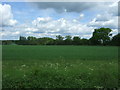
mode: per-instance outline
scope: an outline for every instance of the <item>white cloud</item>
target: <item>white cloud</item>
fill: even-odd
[[[111,14],[115,16],[118,16],[118,2],[106,2],[102,3],[96,4],[98,5],[94,8],[91,9],[98,11],[103,13],[101,14],[106,14],[107,13]]]
[[[31,23],[35,24],[33,25],[36,25],[40,23],[45,23],[51,21],[51,18],[50,17],[44,18],[39,17]]]
[[[99,21],[109,21],[109,20],[112,16],[110,14],[106,13],[102,14],[103,15],[99,14],[96,16],[96,20]]]
[[[118,15],[120,12],[119,10],[118,12],[118,2],[115,2],[111,4],[108,6],[109,10],[108,8],[108,13],[112,14],[116,16],[118,16]]]
[[[113,2],[111,3],[105,3],[101,5],[101,4],[98,5],[96,9],[101,10],[101,13],[97,15],[96,16],[95,18],[91,20],[88,24],[88,26],[90,26],[98,28],[103,27],[107,28],[111,28],[112,30],[112,34],[114,35],[118,33],[118,16],[119,18],[118,13],[119,13],[118,10],[118,2]]]
[[[43,34],[41,33],[45,34],[45,33],[49,35],[50,37],[52,34],[56,36],[55,34],[59,34],[64,36],[67,35],[73,35],[71,36],[75,35],[78,35],[82,37],[86,35],[88,39],[88,34],[92,34],[92,33],[94,29],[93,27],[89,27],[86,25],[81,23],[76,19],[71,20],[67,20],[63,18],[61,18],[57,20],[53,20],[52,18],[48,17],[44,18],[40,18],[38,17],[37,19],[32,22],[34,26],[35,27],[37,28],[35,32],[33,30],[33,33],[39,34]],[[82,14],[81,16],[83,16]]]
[[[118,29],[112,29],[112,32],[110,32],[114,35],[113,36],[117,34],[118,34]]]
[[[39,30],[36,28],[31,28],[33,27],[29,28],[30,27],[23,29],[27,32],[34,32]]]
[[[71,2],[70,7],[67,2],[65,4],[61,6],[65,6],[62,8],[58,6],[56,6],[57,4],[53,6],[48,6],[48,8],[53,8],[58,12],[62,12],[64,11],[66,13],[73,14],[70,12],[75,12],[79,13],[79,17],[68,19],[62,18],[56,19],[49,17],[39,17],[32,21],[33,22],[29,24],[25,23],[21,25],[16,26],[17,21],[13,19],[13,15],[12,13],[11,6],[7,4],[2,5],[1,3],[0,6],[0,13],[0,21],[4,21],[5,22],[0,22],[0,26],[14,26],[9,28],[8,28],[3,32],[2,33],[3,38],[12,39],[19,38],[20,35],[25,36],[45,37],[51,37],[55,38],[56,35],[60,35],[64,36],[66,35],[79,36],[83,38],[89,38],[92,36],[92,32],[93,32],[95,28],[103,27],[107,27],[112,29],[113,30],[112,32],[113,34],[117,34],[118,22],[117,9],[117,5],[116,3],[92,3],[94,4],[87,3],[84,5],[83,3],[79,4],[74,3],[73,7]],[[87,22],[83,24],[81,21],[81,19],[85,18],[86,21],[87,18],[85,17],[87,14],[84,15],[82,11],[87,10],[90,8],[89,11],[97,11],[100,13],[96,15],[96,17],[89,22]],[[44,3],[44,5],[38,8],[45,10],[47,8],[47,4]],[[80,9],[77,7],[78,5],[82,5]],[[74,9],[74,5],[76,5],[76,7]],[[93,4],[95,8],[91,8],[94,7],[92,6]],[[97,7],[95,4],[99,5]],[[62,4],[61,2],[60,6]],[[68,5],[66,6],[64,5]],[[5,29],[4,27],[3,29]],[[55,8],[56,7],[58,8]],[[90,16],[91,18],[91,15]]]
[[[82,14],[84,13],[80,14],[79,18],[80,20],[84,18],[84,14]]]
[[[101,14],[103,15],[100,14],[95,17],[92,21],[88,23],[89,26],[96,27],[104,27],[113,29],[117,29],[118,27],[118,16],[114,16],[110,14],[106,13],[108,14]]]
[[[66,36],[67,35],[76,36],[80,36],[82,38],[90,38],[94,29],[93,27],[88,27],[87,25],[80,23],[80,21],[76,19],[68,20],[64,18],[56,19],[58,20],[53,19],[50,17],[42,18],[44,17],[40,18],[42,17],[39,17],[37,18],[31,23],[32,25],[27,24],[19,25],[9,28],[9,30],[6,30],[2,32],[2,38],[5,39],[19,39],[19,36],[23,36],[27,37],[28,36],[43,37],[50,37],[54,38],[58,35]]]
[[[4,26],[2,27],[7,26],[14,26],[17,22],[18,21],[13,19],[12,9],[11,11],[11,6],[7,4],[2,5],[1,3],[0,5],[0,9],[1,7],[0,12],[0,26]]]
[[[6,31],[4,32],[0,32],[1,33],[1,37],[3,37],[0,39],[6,39],[7,40],[11,39],[12,40],[20,38],[18,37],[20,33],[20,31],[16,31],[12,32],[10,31]]]
[[[80,14],[80,17],[84,17],[84,14]]]

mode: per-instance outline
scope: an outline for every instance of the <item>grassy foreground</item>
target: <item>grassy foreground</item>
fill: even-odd
[[[118,64],[117,60],[118,56],[118,48],[116,47],[112,47],[92,46],[23,46],[11,45],[9,46],[3,46],[3,66],[2,64],[3,70],[3,88],[100,88],[109,87],[113,88],[114,87],[118,87]]]

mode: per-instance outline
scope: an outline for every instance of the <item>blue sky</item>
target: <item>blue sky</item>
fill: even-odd
[[[106,27],[110,28],[114,31],[112,32],[114,35],[117,34],[117,21],[118,15],[116,14],[117,12],[117,4],[112,2],[110,3],[97,3],[99,2],[93,3],[88,3],[84,2],[80,3],[59,3],[45,3],[37,2],[39,3],[19,2],[5,2],[1,4],[0,3],[0,8],[1,6],[3,10],[0,11],[2,14],[2,22],[0,26],[2,26],[2,39],[6,40],[11,39],[15,39],[13,40],[19,39],[19,36],[25,36],[46,37],[50,37],[55,38],[56,35],[61,35],[66,36],[64,35],[78,36],[82,38],[89,38],[92,36],[92,32],[93,32],[95,28]]]
[[[25,2],[4,2],[1,4],[7,4],[11,5],[12,9],[12,12],[14,16],[14,20],[15,19],[22,23],[26,20],[27,20],[27,19],[32,21],[33,20],[37,18],[38,17],[48,17],[48,16],[53,18],[56,19],[62,18],[71,19],[79,17],[79,15],[83,13],[86,14],[86,19],[82,19],[81,22],[87,22],[97,14],[97,11],[92,11],[94,12],[88,11],[85,12],[85,11],[79,13],[75,12],[70,12],[68,13],[64,12],[58,13],[53,9],[51,9],[51,8],[47,10],[41,9],[41,10],[37,8],[33,8],[30,4],[31,3]],[[39,1],[38,3],[40,3]],[[21,17],[22,15],[22,19]]]

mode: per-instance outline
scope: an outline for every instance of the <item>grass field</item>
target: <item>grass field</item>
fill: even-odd
[[[118,87],[118,47],[113,47],[105,46],[107,47],[101,46],[27,46],[9,45],[5,45],[7,46],[3,46],[2,56],[3,60],[3,66],[2,64],[3,72],[3,88],[100,88],[109,87],[113,88],[114,87]]]

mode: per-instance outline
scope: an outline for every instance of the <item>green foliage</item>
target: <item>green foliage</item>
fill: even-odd
[[[26,40],[26,37],[20,36],[20,39],[18,40],[22,41]]]
[[[90,45],[89,42],[89,40],[87,39],[83,39],[85,38],[81,39],[81,44],[84,45]]]
[[[57,40],[61,41],[65,38],[60,35],[58,35],[57,37],[56,35],[56,40]]]
[[[30,36],[26,38],[28,39],[26,40],[32,40],[30,41],[36,40],[36,37]]]
[[[109,28],[99,28],[101,29],[96,29],[94,30],[92,38],[90,40],[92,44],[97,45],[106,45],[109,41],[110,43],[110,38],[111,34],[110,33],[112,30]]]
[[[54,44],[54,39],[46,37],[42,37],[44,38],[39,38],[37,39],[38,45],[50,45]]]
[[[2,65],[3,73],[3,78],[2,80],[3,88],[23,88],[21,89],[28,88],[111,88],[118,87],[118,71],[117,73],[118,65],[117,61],[118,57],[117,55],[118,53],[118,48],[116,47],[106,47],[100,46],[102,47],[92,46],[26,46],[8,45],[4,46],[3,47],[3,63],[2,61],[3,67]]]
[[[113,61],[102,61],[104,62],[98,61],[86,61],[80,60],[68,61],[66,62],[65,60],[59,61],[56,60],[56,61],[34,61],[29,60],[29,62],[24,61],[20,62],[21,61],[16,61],[16,64],[18,65],[13,64],[14,61],[10,62],[10,61],[2,63],[4,64],[3,73],[3,88],[111,88],[118,87],[117,79],[117,63]],[[8,67],[12,66],[11,67],[11,68]],[[25,65],[24,67],[22,66]],[[8,69],[10,70],[7,70]]]
[[[120,33],[116,35],[112,38],[111,44],[114,45],[120,46]]]
[[[4,41],[0,41],[1,42],[2,42],[2,45],[15,45],[16,41],[12,40],[6,40]]]
[[[65,42],[64,40],[65,43],[63,44],[67,45],[71,45],[72,43],[72,37],[70,35],[66,35],[68,36],[65,36]]]
[[[63,45],[64,42],[63,41],[64,37],[60,36],[62,35],[57,35],[59,36],[56,36],[55,45]]]
[[[80,39],[81,38],[76,36],[74,37],[73,38],[73,44],[76,45],[80,45],[81,44]]]
[[[70,38],[73,38],[69,35],[68,35],[64,37],[67,39],[65,40],[73,40]]]

